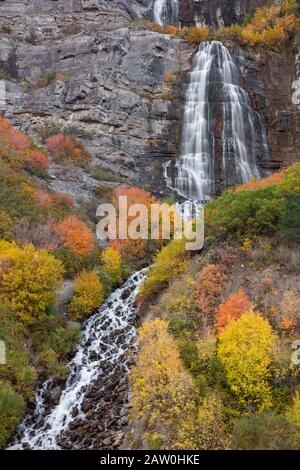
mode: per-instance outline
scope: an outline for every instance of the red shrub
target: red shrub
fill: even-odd
[[[219,334],[223,331],[230,321],[238,319],[243,313],[249,310],[250,306],[250,302],[248,298],[243,289],[238,290],[240,291],[230,294],[227,300],[220,304],[217,310],[216,321],[216,328]]]
[[[92,252],[94,248],[94,236],[92,232],[86,224],[76,216],[68,216],[57,224],[56,223],[55,229],[57,233],[58,233],[63,244],[66,248],[70,248],[76,255],[81,255],[88,254]]]
[[[70,136],[66,136],[62,134],[58,134],[50,137],[46,141],[48,149],[52,152],[54,160],[59,163],[62,163],[66,161],[72,162],[75,165],[80,166],[90,164],[91,156],[82,144]]]
[[[30,158],[33,165],[41,168],[47,170],[49,166],[49,162],[47,156],[43,153],[42,152],[33,150],[32,152],[31,150]]]

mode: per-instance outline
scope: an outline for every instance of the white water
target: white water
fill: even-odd
[[[177,23],[178,19],[178,0],[154,0],[153,13],[154,18],[154,22],[162,26]]]
[[[45,382],[36,394],[36,406],[33,414],[27,417],[21,424],[18,430],[17,437],[8,449],[21,449],[25,447],[36,450],[52,450],[59,449],[58,438],[66,431],[73,420],[72,411],[76,406],[80,411],[76,418],[84,418],[85,414],[80,407],[90,386],[97,380],[103,376],[107,383],[107,375],[104,370],[109,362],[115,368],[120,363],[124,364],[124,358],[128,350],[134,347],[136,335],[136,329],[131,320],[135,320],[136,312],[134,304],[139,287],[146,276],[146,270],[134,274],[121,288],[112,293],[103,306],[85,323],[81,341],[75,352],[74,357],[69,364],[70,374],[58,405],[53,408],[47,416],[46,411],[45,393],[49,385],[49,380]],[[125,366],[125,375],[130,370]],[[110,337],[111,332],[114,336]]]
[[[246,182],[252,177],[261,178],[261,173],[256,161],[256,148],[255,143],[259,138],[265,155],[269,154],[265,130],[260,115],[252,109],[248,94],[241,88],[239,73],[227,48],[220,42],[214,41],[202,43],[194,58],[185,100],[185,107],[183,123],[181,154],[175,165],[175,177],[172,176],[172,169],[170,161],[164,164],[164,173],[166,185],[177,192],[181,196],[187,199],[201,201],[209,200],[214,193],[216,176],[215,171],[215,144],[214,125],[212,121],[211,100],[211,93],[217,93],[220,97],[218,102],[222,108],[222,176],[227,186]],[[257,121],[259,121],[260,128],[257,132]]]

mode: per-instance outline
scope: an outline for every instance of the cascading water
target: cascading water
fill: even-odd
[[[58,405],[49,410],[47,403],[48,390],[52,380],[46,381],[37,392],[35,402],[35,409],[20,425],[15,438],[9,449],[19,449],[28,448],[36,450],[47,450],[65,448],[75,449],[80,447],[93,449],[101,447],[91,436],[99,436],[99,425],[104,429],[109,436],[109,423],[114,422],[104,397],[113,395],[120,386],[126,389],[126,381],[129,370],[130,359],[127,354],[135,349],[136,327],[135,329],[136,311],[134,304],[139,287],[146,276],[146,269],[135,274],[120,288],[110,295],[103,306],[85,323],[81,341],[69,366],[70,372],[65,388],[62,394]],[[86,397],[93,398],[92,416],[81,409]],[[90,418],[95,420],[89,431],[89,438],[86,443],[81,433],[81,429],[88,427]],[[72,428],[75,433],[75,437],[70,435]],[[117,394],[117,403],[122,402]],[[108,414],[107,419],[103,418],[104,413]]]
[[[154,0],[153,12],[154,22],[162,26],[165,25],[177,24],[178,20],[178,0]]]
[[[217,41],[202,43],[194,59],[188,87],[186,95],[182,137],[181,154],[173,170],[171,161],[164,164],[164,173],[166,185],[177,192],[181,196],[187,199],[199,201],[208,201],[216,192],[216,181],[221,180],[222,189],[240,183],[245,183],[252,177],[261,178],[263,175],[257,164],[258,157],[268,159],[268,148],[265,129],[262,117],[252,109],[248,94],[240,87],[240,75],[227,48]],[[221,142],[216,150],[218,138]]]

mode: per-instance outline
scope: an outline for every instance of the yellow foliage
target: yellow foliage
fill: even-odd
[[[184,28],[183,31],[184,36],[187,40],[190,43],[194,44],[198,44],[209,39],[209,29],[207,25],[203,25],[203,26],[194,27],[190,28]]]
[[[91,313],[94,310],[100,306],[104,299],[104,289],[102,284],[95,271],[90,272],[84,271],[75,278],[74,293],[73,297],[69,306],[69,312],[72,318],[76,320],[80,320]]]
[[[30,326],[45,315],[47,307],[54,302],[56,297],[55,290],[61,285],[63,270],[62,263],[51,255],[45,250],[37,250],[31,245],[20,247],[15,243],[0,241],[0,302],[7,300],[11,307],[26,326]]]
[[[300,393],[296,392],[295,396],[294,394],[293,402],[288,411],[286,416],[288,420],[289,421],[294,424],[300,429]]]
[[[260,411],[270,407],[271,405],[271,391],[269,383],[271,359],[276,337],[269,323],[262,316],[251,311],[245,313],[237,320],[231,322],[221,334],[219,338],[218,356],[225,370],[228,382],[232,391],[239,399],[241,404],[245,406],[253,405]]]
[[[225,430],[225,419],[222,401],[216,393],[212,392],[209,396],[205,397],[197,412],[196,410],[189,420],[185,419],[180,427],[179,440],[176,444],[176,449],[203,450],[218,450],[225,449],[227,442]]]
[[[168,332],[168,323],[159,319],[150,322],[146,322],[140,329],[139,335],[140,351],[137,363],[132,370],[130,378],[132,386],[131,403],[132,407],[131,418],[137,421],[142,421],[146,430],[145,437],[149,439],[157,439],[161,441],[161,447],[171,449],[177,441],[180,425],[187,414],[192,403],[191,392],[192,380],[183,367],[175,341]]]
[[[187,265],[187,261],[184,256],[185,252],[185,240],[173,240],[156,255],[154,264],[150,270],[148,277],[142,286],[140,291],[139,298],[142,302],[148,300],[159,292],[165,287],[167,287],[168,283],[176,277],[185,271]]]
[[[112,248],[113,247],[108,247],[102,254],[101,260],[103,264],[103,268],[105,273],[111,281],[114,286],[122,282],[122,260],[121,255],[119,251]]]

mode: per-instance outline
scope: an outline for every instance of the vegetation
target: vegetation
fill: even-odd
[[[69,312],[71,316],[74,320],[82,320],[94,310],[100,306],[104,299],[104,289],[99,278],[95,272],[90,272],[84,271],[78,275],[75,279],[74,290],[74,294],[71,301],[69,308]]]
[[[300,166],[296,164],[261,181],[254,180],[230,190],[206,205],[206,244],[201,254],[188,254],[180,243],[174,239],[157,254],[147,279],[141,287],[139,297],[143,309],[151,318],[142,326],[138,363],[131,376],[133,390],[131,419],[143,434],[143,439],[133,443],[138,447],[142,444],[151,448],[186,449],[299,449],[299,389],[300,381],[299,368],[291,363],[292,342],[298,339],[299,323],[299,250],[298,246]],[[156,404],[159,398],[151,395],[150,377],[156,376],[156,369],[166,363],[156,356],[163,337],[165,351],[171,350],[177,364],[173,367],[188,374],[186,391],[181,393],[187,397],[178,402],[176,412],[176,423]],[[140,417],[144,406],[148,410],[144,420]],[[143,379],[146,375],[148,387],[145,393]],[[169,396],[177,392],[171,389]]]

